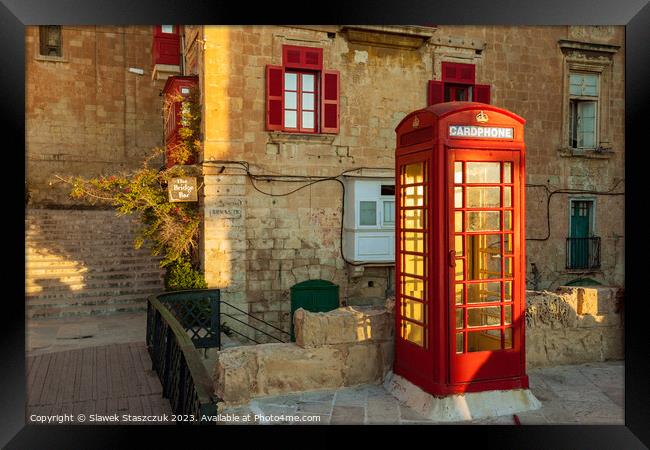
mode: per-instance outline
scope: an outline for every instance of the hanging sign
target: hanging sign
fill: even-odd
[[[169,179],[168,187],[169,202],[193,202],[198,201],[196,177],[180,177]]]
[[[514,139],[514,128],[508,127],[493,127],[465,125],[449,125],[449,136],[452,137],[486,138],[497,139]]]

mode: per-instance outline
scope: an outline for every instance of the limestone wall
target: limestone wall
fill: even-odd
[[[312,313],[299,309],[294,316],[296,343],[270,344],[230,348],[218,352],[213,377],[216,394],[228,404],[245,403],[254,397],[380,382],[392,368],[394,355],[394,305],[389,300],[384,308],[346,307],[326,313]],[[573,364],[623,358],[622,300],[616,288],[602,287],[597,288],[563,287],[556,292],[538,292],[528,291],[526,317],[526,355],[528,368],[553,365]]]
[[[31,25],[25,28],[26,101],[25,106],[26,172],[31,204],[42,206],[68,206],[85,202],[69,198],[70,185],[59,182],[54,176],[95,176],[133,170],[141,166],[144,158],[154,147],[161,146],[163,140],[162,111],[163,99],[159,95],[165,81],[151,79],[152,57],[152,26],[91,26],[71,25],[62,27],[62,57],[40,56],[39,51],[39,28]],[[130,73],[129,68],[143,69],[145,74]],[[151,164],[162,164],[162,157]]]
[[[290,286],[308,279],[324,279],[339,284],[342,304],[352,305],[356,299],[383,298],[390,288],[388,267],[368,268],[360,274],[346,266],[340,255],[341,187],[336,181],[320,182],[287,196],[282,195],[304,183],[257,181],[255,187],[245,175],[243,161],[253,174],[320,176],[336,176],[346,170],[364,166],[387,171],[381,176],[390,176],[394,164],[395,126],[407,113],[426,106],[427,80],[440,79],[442,62],[472,63],[476,65],[476,83],[491,84],[491,104],[512,110],[526,119],[527,173],[527,195],[527,237],[541,239],[547,237],[547,190],[587,189],[595,191],[622,191],[624,176],[624,29],[620,27],[577,27],[443,26],[431,31],[433,37],[419,47],[377,45],[354,38],[338,27],[312,26],[206,26],[201,30],[202,48],[188,40],[188,50],[199,63],[204,113],[203,171],[205,188],[201,200],[205,216],[201,245],[203,265],[208,285],[222,289],[224,298],[260,318],[289,330]],[[337,135],[280,133],[265,131],[265,66],[281,64],[283,44],[312,46],[323,48],[323,67],[340,71],[340,131]],[[569,216],[569,193],[555,193],[550,201],[550,234],[547,240],[527,241],[527,279],[534,262],[542,277],[535,289],[552,289],[584,275],[610,285],[623,285],[624,197],[583,194],[596,200],[595,234],[601,237],[601,268],[586,275],[565,269]],[[612,152],[579,156],[568,154],[563,148],[566,137],[563,94],[567,77],[564,56],[558,44],[563,40],[599,43],[620,46],[602,83],[608,92],[609,117],[600,117],[605,124],[602,139]],[[372,33],[376,40],[388,39],[390,34]],[[264,195],[255,188],[274,195]]]
[[[526,351],[527,367],[533,367],[590,362],[624,358],[624,330],[623,326],[622,299],[618,289],[606,287],[593,288],[571,287],[561,287],[555,293],[527,291],[526,329]]]
[[[380,308],[346,307],[327,313],[310,313],[300,309],[294,315],[296,343],[265,344],[227,349],[218,352],[213,379],[216,394],[227,404],[245,403],[253,397],[303,391],[334,388],[367,383],[379,383],[392,368],[394,343],[392,309]]]

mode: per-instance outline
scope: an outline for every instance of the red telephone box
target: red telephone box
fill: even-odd
[[[525,148],[523,137],[525,120],[509,111],[486,104],[471,102],[449,102],[437,104],[409,114],[397,126],[396,173],[396,202],[398,209],[396,233],[396,339],[394,371],[431,394],[444,395],[478,391],[528,388],[528,379],[525,369],[524,314],[525,306]]]

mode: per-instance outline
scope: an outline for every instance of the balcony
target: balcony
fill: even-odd
[[[572,270],[592,270],[600,268],[600,245],[601,241],[600,237],[595,236],[593,237],[568,237],[566,240],[566,268]]]

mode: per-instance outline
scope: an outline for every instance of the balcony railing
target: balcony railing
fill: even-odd
[[[566,268],[574,270],[584,269],[589,270],[600,268],[600,246],[601,238],[596,237],[569,237],[566,241]]]

